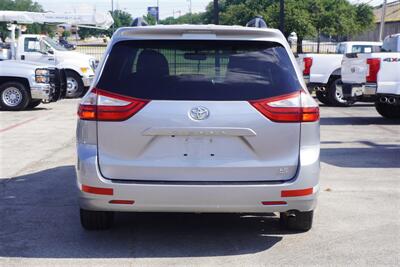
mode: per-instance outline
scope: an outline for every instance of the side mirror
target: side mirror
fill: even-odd
[[[46,52],[49,53],[47,54],[54,55],[54,50],[50,49]]]

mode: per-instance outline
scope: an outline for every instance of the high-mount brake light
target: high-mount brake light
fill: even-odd
[[[258,100],[249,101],[251,105],[259,111],[259,112],[272,121],[277,122],[284,122],[288,123],[293,122],[313,122],[319,120],[319,109],[318,105],[312,98],[309,94],[302,90],[296,92],[279,96]]]
[[[309,57],[305,57],[304,59],[303,57],[304,66],[303,75],[310,75],[310,71],[313,63],[313,58]]]
[[[79,106],[78,113],[79,118],[83,120],[111,121],[123,121],[133,116],[145,106],[150,100],[146,100],[123,96],[118,94],[111,93],[101,89],[93,88],[89,94],[84,98]]]
[[[369,58],[368,60],[367,58],[367,63],[369,66],[369,72],[367,76],[366,77],[366,81],[372,83],[376,83],[377,81],[377,76],[380,69],[380,65],[381,61],[380,58]]]

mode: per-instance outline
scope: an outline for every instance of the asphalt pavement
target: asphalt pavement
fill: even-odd
[[[0,112],[0,266],[216,266],[274,266],[281,265],[314,266],[319,265],[350,266],[383,265],[400,267],[400,121],[390,121],[379,116],[373,106],[363,104],[348,108],[321,107],[321,191],[313,229],[306,233],[290,233],[279,229],[278,218],[273,214],[258,215],[250,214],[117,214],[115,228],[101,232],[87,232],[80,227],[74,167],[75,161],[75,131],[77,100],[64,100],[59,102],[40,106],[36,110],[19,112]]]

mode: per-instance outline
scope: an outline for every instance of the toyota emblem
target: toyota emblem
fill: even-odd
[[[210,113],[208,109],[204,107],[200,106],[199,106],[191,109],[189,113],[190,117],[195,120],[203,120],[208,118]]]

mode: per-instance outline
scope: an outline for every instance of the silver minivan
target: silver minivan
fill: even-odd
[[[93,85],[79,105],[77,133],[77,183],[80,190],[80,213],[82,226],[86,229],[100,230],[112,227],[114,212],[154,212],[279,213],[282,225],[291,230],[306,231],[311,228],[319,185],[319,107],[308,92],[293,55],[283,35],[278,30],[230,26],[200,25],[175,25],[120,28],[114,35],[98,68]]]

